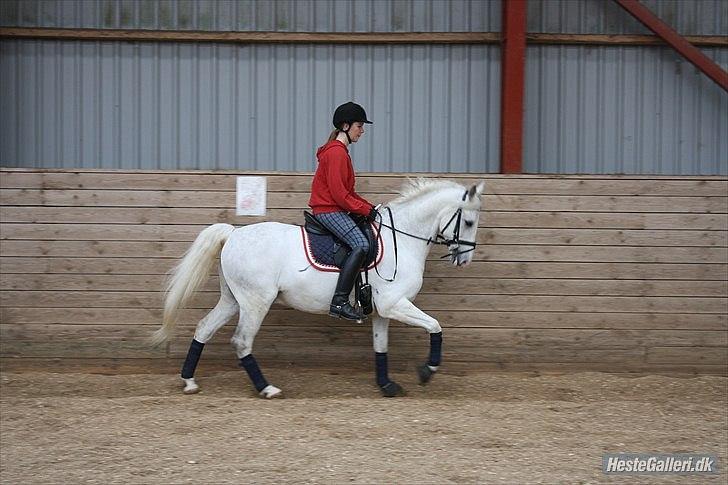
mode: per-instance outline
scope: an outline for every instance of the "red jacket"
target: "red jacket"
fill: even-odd
[[[344,144],[336,139],[317,149],[318,166],[313,179],[309,204],[315,214],[342,211],[355,213],[363,215],[369,215],[373,205],[358,195],[354,190],[355,182],[355,176],[348,150]]]

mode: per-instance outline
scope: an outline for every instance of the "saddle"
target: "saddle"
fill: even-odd
[[[312,266],[321,271],[338,272],[351,250],[347,244],[340,240],[324,226],[308,211],[304,211],[305,223],[301,230],[305,255]],[[383,244],[375,227],[365,217],[358,215],[352,215],[352,218],[369,242],[369,251],[362,265],[362,270],[367,275],[366,282],[362,282],[361,272],[357,275],[355,289],[356,299],[365,316],[373,312],[371,287],[368,283],[368,270],[372,269],[380,262],[383,255]]]
[[[304,210],[305,223],[304,228],[304,248],[317,269],[337,272],[343,264],[351,250],[347,244],[340,240],[316,219],[314,215]],[[369,251],[362,265],[363,270],[372,269],[381,258],[382,251],[379,246],[381,241],[371,223],[363,216],[353,214],[352,218],[369,242]]]

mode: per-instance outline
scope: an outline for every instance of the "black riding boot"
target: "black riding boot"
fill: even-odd
[[[354,308],[349,301],[349,296],[353,288],[358,273],[366,255],[365,251],[361,248],[354,248],[351,252],[342,266],[339,275],[335,292],[330,307],[329,315],[335,317],[351,320],[360,320],[363,318],[362,313]]]

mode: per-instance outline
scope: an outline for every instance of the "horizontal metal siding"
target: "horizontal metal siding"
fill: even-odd
[[[532,173],[688,174],[728,174],[728,95],[712,81],[670,49],[659,47],[616,47],[539,46],[527,48],[524,171]],[[728,68],[728,49],[714,48],[703,51],[724,68]]]
[[[500,32],[501,2],[496,0],[198,0],[4,0],[0,4],[0,25],[38,27],[224,31],[367,32]],[[649,33],[643,26],[611,0],[537,0],[528,2],[528,30],[532,32],[606,34]],[[728,3],[724,0],[642,0],[645,5],[679,32],[686,35],[728,35]]]
[[[315,148],[323,143],[331,130],[331,113],[336,105],[351,99],[362,103],[375,123],[351,150],[359,171],[494,172],[498,170],[499,47],[492,46],[324,46],[132,43],[7,40],[0,42],[0,125],[9,128],[0,130],[0,164],[4,166],[85,168],[313,170]]]
[[[612,0],[546,0],[528,2],[528,13],[527,28],[530,32],[589,34],[652,34],[649,30]],[[724,0],[641,0],[641,3],[682,35],[728,35],[728,3]]]
[[[106,1],[72,0],[3,0],[0,4],[0,25],[13,26],[72,28],[148,29],[157,30],[338,32],[403,32],[407,31],[438,32],[497,31],[500,24],[500,2],[473,0],[242,0],[110,0]]]

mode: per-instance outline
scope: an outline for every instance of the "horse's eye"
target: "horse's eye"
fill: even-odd
[[[464,221],[466,227],[472,227],[474,223],[473,221],[466,221],[468,220]]]

